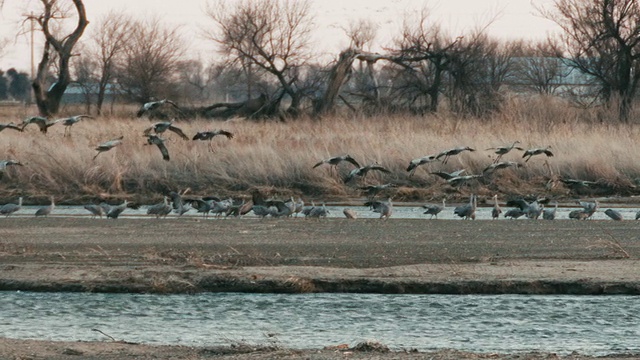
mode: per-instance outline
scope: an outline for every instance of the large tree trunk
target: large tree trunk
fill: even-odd
[[[66,36],[59,40],[50,32],[49,21],[55,17],[54,10],[55,0],[41,0],[44,10],[42,15],[34,18],[41,26],[45,39],[45,50],[38,67],[38,72],[33,82],[32,86],[34,90],[35,99],[40,115],[48,117],[58,112],[60,103],[66,89],[71,81],[69,70],[69,66],[73,48],[82,35],[88,23],[86,16],[85,8],[82,0],[72,0],[78,15],[78,22],[75,29],[70,35]],[[49,89],[45,89],[45,85],[46,75],[49,69],[50,56],[49,52],[52,47],[58,55],[59,61],[57,80]]]
[[[326,90],[321,99],[318,100],[314,108],[314,116],[321,116],[332,111],[335,105],[335,101],[344,83],[351,71],[352,64],[357,54],[356,50],[350,49],[341,52],[338,61],[331,71]]]

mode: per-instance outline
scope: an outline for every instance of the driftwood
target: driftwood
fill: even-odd
[[[263,115],[269,103],[267,96],[263,94],[256,98],[250,99],[243,102],[221,103],[217,103],[206,107],[195,109],[196,115],[205,118],[220,118],[224,119],[234,117],[254,118]]]
[[[271,113],[276,106],[273,105],[274,101],[269,101],[268,97],[264,94],[256,98],[241,102],[230,102],[218,103],[203,107],[184,107],[178,106],[169,109],[165,108],[156,110],[149,114],[149,119],[180,119],[185,120],[197,118],[216,119],[227,119],[235,117],[254,118],[258,118],[272,115]],[[279,102],[279,98],[275,100]]]

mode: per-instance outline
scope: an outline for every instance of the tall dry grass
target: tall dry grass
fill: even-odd
[[[574,196],[558,179],[569,178],[603,182],[620,189],[629,189],[640,180],[640,164],[636,159],[640,149],[637,125],[601,124],[593,113],[568,107],[561,103],[550,100],[542,102],[513,102],[501,113],[489,119],[466,119],[448,115],[417,116],[337,117],[320,120],[304,119],[284,123],[237,120],[222,122],[199,120],[177,123],[190,137],[200,130],[223,128],[236,134],[235,139],[213,138],[214,152],[210,152],[205,141],[185,141],[169,131],[164,135],[172,160],[164,162],[156,146],[146,146],[142,131],[152,122],[131,116],[84,120],[71,128],[71,137],[63,138],[64,126],[54,125],[45,136],[32,124],[23,133],[7,130],[0,133],[0,159],[18,159],[26,166],[8,168],[0,181],[0,198],[28,197],[30,202],[47,202],[50,194],[66,203],[80,203],[98,199],[127,199],[143,202],[157,201],[166,191],[190,188],[193,194],[229,196],[246,195],[251,188],[270,188],[284,196],[301,195],[307,198],[340,199],[360,197],[361,178],[345,185],[339,177],[330,175],[329,165],[313,169],[312,164],[331,156],[348,153],[364,164],[377,162],[391,170],[391,174],[372,173],[367,178],[368,184],[393,183],[399,185],[396,198],[413,200],[437,198],[445,194],[465,196],[470,191],[486,194],[524,194],[535,193],[557,197]],[[552,146],[553,158],[534,157],[521,168],[498,171],[492,176],[468,187],[454,189],[428,171],[466,169],[469,174],[478,174],[492,161],[493,153],[484,149],[511,143],[518,139],[523,147]],[[406,170],[409,160],[460,145],[468,145],[478,150],[452,157],[448,164],[435,163],[423,166],[410,178]],[[96,144],[124,134],[124,144],[93,159]],[[1,122],[21,121],[27,111],[21,109],[12,113],[5,110]],[[520,152],[512,152],[502,159],[522,161]],[[338,169],[342,177],[353,167],[343,163]]]

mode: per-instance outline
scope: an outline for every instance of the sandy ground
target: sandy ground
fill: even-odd
[[[0,218],[0,290],[141,292],[162,293],[217,291],[303,292],[340,291],[395,293],[509,293],[640,294],[640,221],[490,221],[368,220],[326,219],[321,221],[298,219],[248,219],[204,220],[186,219],[144,220],[138,219],[94,220],[86,218]],[[272,349],[162,347],[112,342],[85,343],[0,339],[0,359],[115,359],[129,357],[141,358],[310,359],[374,359],[541,358],[555,357],[555,354],[471,354],[443,351],[434,354],[370,352],[354,349],[322,349],[307,351]]]

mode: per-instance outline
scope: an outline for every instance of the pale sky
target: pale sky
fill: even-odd
[[[425,6],[432,12],[431,19],[438,21],[447,29],[455,34],[462,33],[479,24],[486,24],[489,19],[498,14],[498,18],[488,30],[490,35],[503,39],[543,39],[548,32],[556,30],[552,22],[535,15],[534,5],[550,5],[554,0],[433,0],[429,1],[417,0],[310,0],[317,30],[314,48],[326,54],[336,54],[349,44],[342,29],[347,27],[350,22],[362,19],[370,19],[378,24],[377,47],[387,45],[390,39],[398,33],[405,15],[418,12]],[[203,13],[208,0],[84,0],[89,21],[95,20],[105,13],[112,9],[124,11],[140,17],[156,15],[172,24],[181,24],[186,38],[193,42],[191,47],[195,53],[205,57],[210,56],[213,46],[209,41],[201,38],[202,29],[213,24]],[[10,38],[10,44],[0,59],[0,69],[6,70],[12,67],[29,72],[30,66],[30,49],[28,36],[16,36],[19,30],[22,14],[27,11],[25,4],[38,5],[39,1],[33,0],[6,0],[0,14],[0,38]],[[40,56],[42,37],[36,34],[36,64]]]

